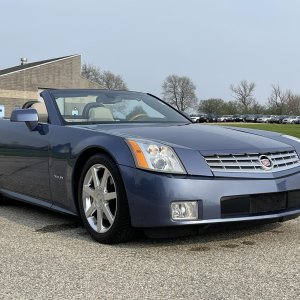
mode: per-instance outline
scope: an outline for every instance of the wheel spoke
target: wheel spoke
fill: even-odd
[[[102,209],[98,208],[97,211],[97,231],[100,232],[102,231],[103,226],[102,222],[103,224],[103,213]]]
[[[94,166],[92,169],[92,178],[93,176],[94,187],[98,187],[100,184],[100,183],[98,176],[98,172],[97,174],[98,168],[97,170]]]
[[[91,165],[85,175],[82,185],[82,198],[85,218],[92,229],[100,234],[103,234],[109,231],[113,225],[117,216],[118,209],[117,204],[117,199],[118,197],[117,190],[114,178],[106,166],[99,163]]]
[[[84,185],[83,188],[83,192],[84,192],[90,196],[90,197],[95,198],[94,194],[94,190],[89,187],[90,186]]]
[[[101,181],[100,187],[103,189],[106,187],[108,176],[109,178],[109,173],[107,169],[105,167],[104,171]]]
[[[105,204],[103,207],[103,212],[106,216],[110,224],[113,224],[114,220],[114,216],[112,214],[108,205],[109,204]]]
[[[93,202],[88,209],[87,209],[85,213],[87,218],[89,217],[95,212],[96,208],[94,202]]]
[[[107,201],[114,199],[116,199],[116,192],[111,192],[109,193],[104,193],[104,200]]]

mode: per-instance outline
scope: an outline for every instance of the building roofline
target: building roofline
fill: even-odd
[[[29,66],[24,65],[22,65],[6,69],[0,70],[0,77],[23,71],[42,66],[49,64],[54,63],[67,59],[73,58],[78,56],[82,56],[79,54],[74,54],[76,55],[71,55],[63,57],[57,58],[52,59],[48,60],[39,61],[31,63],[28,63]],[[9,71],[10,69],[14,69],[18,67],[23,67],[23,68],[16,70]],[[5,71],[6,70],[9,72],[2,74],[1,75],[1,71]],[[33,65],[30,66],[30,64],[35,64]]]

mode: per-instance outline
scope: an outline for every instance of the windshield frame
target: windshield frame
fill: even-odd
[[[183,113],[179,111],[169,104],[156,96],[152,94],[132,91],[115,90],[97,89],[46,89],[51,97],[57,113],[58,114],[62,124],[67,126],[78,125],[108,124],[140,124],[144,123],[149,124],[183,124],[192,123],[192,121]],[[69,122],[65,120],[59,109],[57,101],[57,97],[75,97],[94,96],[98,96],[102,93],[104,94],[106,93],[119,94],[123,93],[134,94],[138,95],[151,97],[160,102],[167,107],[180,116],[179,120],[175,120],[173,121],[169,120],[165,121],[160,120],[158,121],[151,120],[121,121],[91,121]]]

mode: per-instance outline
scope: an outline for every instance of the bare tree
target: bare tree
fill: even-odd
[[[249,83],[245,80],[241,80],[240,83],[235,86],[232,83],[230,86],[231,91],[233,92],[233,96],[239,104],[243,107],[243,111],[246,113],[248,112],[255,99],[253,94],[255,87],[255,83],[253,82],[249,82]]]
[[[284,92],[279,86],[278,84],[276,85],[272,85],[272,91],[270,96],[268,99],[268,106],[270,110],[277,114],[281,114],[280,115],[284,113],[286,109],[286,106],[288,98],[291,97],[291,92],[289,91]]]
[[[286,110],[288,114],[293,115],[299,115],[300,113],[300,95],[294,94],[290,91],[287,91],[286,94],[287,99],[286,104]]]
[[[100,78],[100,83],[103,87],[107,89],[118,90],[128,90],[126,83],[124,81],[120,75],[116,75],[114,74],[110,71],[103,71]]]
[[[264,113],[266,108],[265,107],[265,106],[260,104],[257,100],[253,100],[252,104],[251,105],[250,112],[255,114],[259,114]]]
[[[167,102],[174,106],[181,111],[185,111],[186,109],[196,107],[197,103],[196,91],[196,87],[190,78],[185,76],[181,77],[177,75],[169,75],[164,81],[162,85],[163,95],[163,99]]]
[[[128,90],[127,86],[125,82],[120,75],[113,74],[111,71],[101,71],[99,67],[96,67],[92,65],[84,63],[81,70],[81,75],[91,81],[98,83],[102,88],[106,89],[123,90]]]
[[[93,82],[100,84],[101,76],[101,71],[99,67],[96,67],[90,64],[84,63],[83,64],[81,70],[81,76]]]

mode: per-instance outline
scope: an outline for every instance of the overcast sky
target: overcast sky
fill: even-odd
[[[30,62],[74,54],[82,54],[82,61],[121,75],[128,84],[129,89],[161,95],[161,84],[167,75],[173,74],[189,76],[196,85],[199,99],[215,98],[232,99],[229,87],[231,83],[235,84],[244,79],[255,82],[257,86],[255,94],[258,101],[265,102],[270,93],[270,85],[278,83],[281,87],[300,94],[300,1],[296,0],[130,0],[41,0],[7,0],[0,3],[0,69],[18,65],[21,57],[27,57]]]

